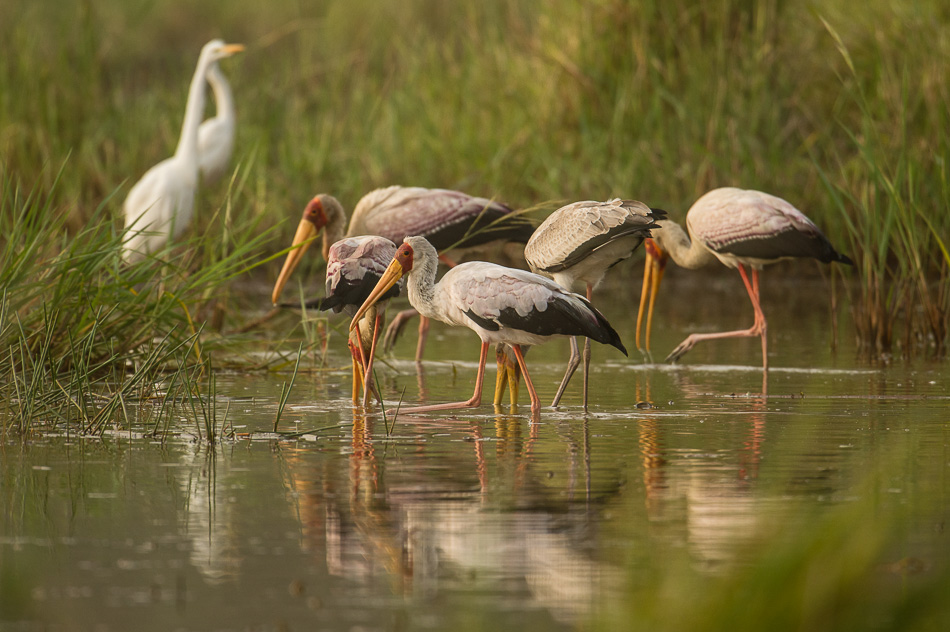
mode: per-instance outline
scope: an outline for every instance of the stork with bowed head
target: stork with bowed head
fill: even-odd
[[[377,236],[346,237],[330,245],[327,255],[326,292],[323,298],[306,302],[305,306],[325,311],[331,310],[335,313],[344,312],[352,317],[374,287],[397,251],[395,244],[386,238]],[[358,401],[359,389],[363,388],[363,406],[368,405],[370,394],[374,388],[372,380],[373,360],[380,332],[385,322],[385,313],[389,298],[399,296],[400,286],[394,286],[374,305],[360,322],[358,332],[350,332],[349,347],[353,361],[353,402]]]
[[[853,265],[850,258],[836,251],[828,240],[811,220],[786,200],[760,191],[728,187],[713,190],[700,197],[689,210],[686,217],[687,232],[672,220],[660,220],[660,227],[652,231],[654,244],[648,244],[643,290],[637,324],[637,345],[640,349],[640,331],[646,295],[650,294],[646,326],[646,351],[648,351],[654,301],[668,256],[681,267],[693,269],[718,261],[728,267],[738,269],[753,306],[755,323],[749,329],[705,334],[691,334],[668,355],[667,361],[676,361],[701,341],[735,337],[760,337],[764,369],[768,368],[766,319],[760,305],[759,271],[764,265],[792,258],[812,258],[825,263],[836,262]],[[752,269],[751,282],[745,266]]]
[[[342,207],[330,196],[323,195],[313,198],[306,208],[293,242],[295,247],[289,252],[272,293],[272,302],[276,305],[288,280],[315,238],[323,229],[322,254],[327,263],[326,274],[326,292],[324,298],[304,303],[308,307],[337,312],[343,311],[352,316],[372,290],[395,253],[397,247],[391,240],[378,236],[360,236],[341,238],[342,228],[345,218]],[[399,288],[395,286],[360,324],[359,332],[350,335],[349,346],[353,361],[353,400],[357,401],[361,385],[364,393],[364,405],[368,403],[371,388],[372,362],[381,327],[385,321],[385,311],[388,299],[399,295]]]
[[[604,202],[590,201],[573,202],[555,211],[537,228],[525,248],[525,257],[532,271],[552,278],[565,289],[572,291],[576,282],[585,284],[587,301],[591,301],[593,289],[597,286],[611,267],[630,257],[650,234],[650,230],[659,226],[655,222],[666,217],[666,211],[651,208],[639,201],[617,199]],[[558,405],[570,379],[580,363],[581,357],[576,339],[571,337],[571,354],[566,371],[555,396],[552,407]],[[588,408],[588,386],[591,346],[589,338],[585,343],[584,364],[583,407]]]
[[[206,83],[209,69],[220,60],[244,50],[241,44],[226,44],[220,40],[212,40],[203,47],[189,88],[185,114],[178,145],[174,155],[149,169],[130,191],[124,203],[125,227],[125,239],[123,245],[123,258],[130,263],[142,260],[151,253],[159,252],[170,240],[179,237],[191,220],[199,174],[198,130],[204,112]]]
[[[530,395],[532,413],[540,412],[540,402],[525,364],[522,346],[541,344],[555,337],[581,335],[615,347],[625,354],[625,349],[617,333],[602,315],[585,299],[564,289],[549,279],[533,273],[484,262],[467,262],[451,268],[437,284],[438,253],[424,237],[414,236],[405,239],[377,286],[357,312],[349,327],[355,328],[363,314],[403,276],[407,275],[407,288],[410,304],[422,315],[451,325],[467,327],[479,335],[481,346],[474,395],[464,402],[430,405],[401,410],[411,413],[478,406],[481,400],[481,392],[489,345],[503,342],[511,347],[523,375]]]
[[[385,237],[398,245],[409,235],[424,235],[440,252],[449,251],[461,255],[465,250],[478,249],[499,241],[526,243],[533,232],[533,225],[506,205],[487,199],[452,190],[391,186],[373,191],[360,198],[346,229],[346,214],[338,199],[326,194],[319,194],[310,201],[299,224],[289,253],[275,287],[273,299],[276,305],[281,290],[298,264],[305,248],[301,246],[324,230],[323,245],[325,258],[332,243],[345,236],[374,235]],[[428,319],[421,318],[415,360],[421,360],[428,329]],[[396,318],[386,337],[391,337],[411,314],[403,311]],[[443,254],[442,260],[454,266]]]

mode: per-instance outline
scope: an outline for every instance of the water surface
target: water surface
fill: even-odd
[[[819,519],[843,507],[869,507],[874,519],[856,530],[894,529],[875,573],[898,589],[908,575],[931,576],[947,568],[946,508],[950,505],[950,438],[947,364],[923,359],[880,366],[860,359],[845,334],[832,351],[830,313],[818,290],[766,293],[772,368],[764,380],[758,341],[729,341],[698,347],[675,366],[641,357],[633,347],[632,301],[603,308],[632,350],[630,359],[607,347],[595,347],[590,411],[580,410],[580,379],[571,386],[561,408],[532,420],[525,406],[383,419],[377,407],[366,413],[349,402],[349,370],[341,337],[332,331],[327,366],[299,374],[276,435],[272,433],[284,372],[222,373],[217,378],[217,412],[237,433],[213,447],[196,439],[197,421],[182,407],[179,425],[164,439],[143,435],[144,428],[117,428],[100,437],[79,437],[62,429],[21,438],[5,435],[2,446],[3,520],[0,524],[0,628],[16,630],[276,630],[573,629],[604,621],[659,577],[712,578],[729,576],[756,562],[756,543],[801,512]],[[479,344],[472,333],[438,327],[421,370],[409,361],[415,336],[400,341],[393,359],[379,369],[380,386],[391,410],[402,396],[407,402],[463,400],[470,396]],[[661,303],[654,349],[669,350],[690,331],[734,328],[752,321],[744,296],[723,288],[724,298],[692,313],[676,312],[674,302]],[[567,356],[566,342],[533,349],[527,359],[543,400],[551,399]]]

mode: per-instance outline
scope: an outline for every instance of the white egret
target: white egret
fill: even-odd
[[[179,142],[174,155],[149,169],[130,191],[124,203],[125,225],[124,259],[130,264],[158,251],[171,239],[178,238],[192,218],[199,171],[198,146],[198,130],[205,104],[206,77],[209,68],[217,61],[244,50],[241,44],[226,44],[220,40],[213,40],[202,48],[194,75],[191,81]]]

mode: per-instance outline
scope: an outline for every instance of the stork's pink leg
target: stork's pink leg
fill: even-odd
[[[431,319],[420,315],[420,320],[418,332],[418,336],[415,360],[417,362],[421,362],[422,356],[424,351]]]
[[[585,338],[585,345],[583,358],[584,362],[583,387],[583,408],[586,412],[588,408],[588,395],[589,373],[589,369],[592,351],[591,350],[591,343],[589,338]],[[590,303],[592,300],[592,285],[588,282],[586,289],[586,297]]]
[[[767,369],[767,342],[766,337],[767,325],[765,317],[760,305],[758,294],[759,290],[758,271],[753,268],[753,277],[751,283],[743,266],[739,263],[738,268],[748,293],[754,309],[755,321],[751,328],[744,330],[703,334],[691,334],[672,351],[666,359],[671,362],[675,361],[689,351],[696,343],[708,340],[713,340],[736,337],[761,337],[763,353],[763,368]]]
[[[417,407],[400,409],[401,413],[414,413],[453,409],[458,408],[477,407],[480,403],[483,379],[488,353],[489,343],[482,341],[474,394],[469,400],[462,402],[429,405]],[[533,386],[528,389],[533,392]]]
[[[753,267],[752,272],[752,278],[751,285],[743,267],[740,263],[738,268],[753,305],[754,311],[754,323],[750,331],[757,332],[761,338],[763,362],[763,368],[768,369],[767,350],[767,325],[764,313],[761,308],[760,301],[759,271]]]
[[[571,337],[571,354],[566,371],[559,386],[554,399],[552,403],[552,407],[557,407],[562,396],[573,374],[579,365],[581,360],[581,354],[575,337]],[[583,399],[583,407],[587,411],[588,403],[589,368],[591,357],[591,346],[590,339],[585,339],[585,344],[583,356],[584,364]],[[591,302],[592,292],[592,285],[587,283],[587,299]]]
[[[572,336],[570,342],[571,353],[565,373],[558,388],[554,399],[551,405],[553,407],[557,407],[572,376],[580,364],[581,358],[576,337]]]
[[[540,412],[540,401],[527,369],[523,354],[519,345],[512,345],[512,347],[524,378],[526,387],[528,389],[531,401],[531,407],[532,413],[536,414]]]

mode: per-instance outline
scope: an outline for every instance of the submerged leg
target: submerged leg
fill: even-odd
[[[421,362],[422,356],[424,351],[431,319],[420,315],[420,320],[418,332],[417,348],[415,358],[415,362]]]
[[[383,324],[384,315],[378,312],[374,320],[374,330],[368,360],[366,364],[364,372],[365,378],[365,383],[363,397],[363,406],[366,407],[369,403],[370,394],[376,390],[373,374],[373,366],[379,334]]]
[[[532,413],[537,414],[540,410],[540,400],[534,387],[527,369],[523,354],[519,345],[515,345],[511,347],[514,352],[521,370],[526,386],[528,389],[531,401],[531,407]]]
[[[391,350],[403,329],[410,319],[418,315],[418,312],[414,309],[409,309],[398,312],[395,316],[387,329],[383,338],[383,349],[387,351]]]
[[[571,349],[571,353],[565,373],[559,386],[551,406],[557,407],[572,376],[580,364],[581,358],[576,337],[572,336],[570,340]]]
[[[496,382],[493,400],[493,406],[500,406],[507,386],[507,355],[503,343],[496,344]]]
[[[401,412],[408,413],[413,413],[471,407],[477,407],[480,403],[482,386],[488,351],[489,343],[483,341],[481,346],[479,363],[476,378],[475,390],[473,396],[467,401],[443,404],[428,405],[417,407],[401,409]]]
[[[583,386],[583,408],[586,412],[588,408],[589,369],[591,358],[591,343],[589,338],[585,338],[585,344],[583,357],[584,363]],[[588,282],[586,289],[586,293],[588,302],[592,302],[592,285]]]
[[[657,294],[664,274],[667,259],[667,255],[660,250],[652,239],[647,239],[644,244],[647,255],[644,268],[643,287],[641,293],[641,300],[638,310],[636,337],[636,343],[639,350],[650,356],[650,341],[652,333],[652,321]],[[640,339],[640,332],[645,302],[648,297],[645,331],[645,344],[641,348]]]
[[[758,299],[758,271],[753,269],[753,283],[750,282],[743,266],[739,264],[738,268],[754,308],[755,318],[754,325],[750,329],[703,334],[691,334],[672,351],[667,358],[667,361],[674,361],[681,357],[699,342],[710,340],[738,337],[761,337],[763,350],[763,368],[767,368],[766,343],[766,336],[767,324]]]
[[[589,338],[585,338],[585,344],[583,356],[584,363],[583,384],[583,408],[586,412],[588,408],[589,369],[591,358],[591,343]]]
[[[496,348],[496,361],[497,367],[496,384],[493,402],[495,406],[500,407],[506,387],[510,393],[510,402],[512,406],[517,405],[520,379],[520,369],[511,347],[504,343],[497,343]]]
[[[354,404],[359,403],[359,394],[362,387],[362,368],[360,355],[357,347],[352,338],[348,342],[348,346],[351,354],[352,362],[352,400]]]

